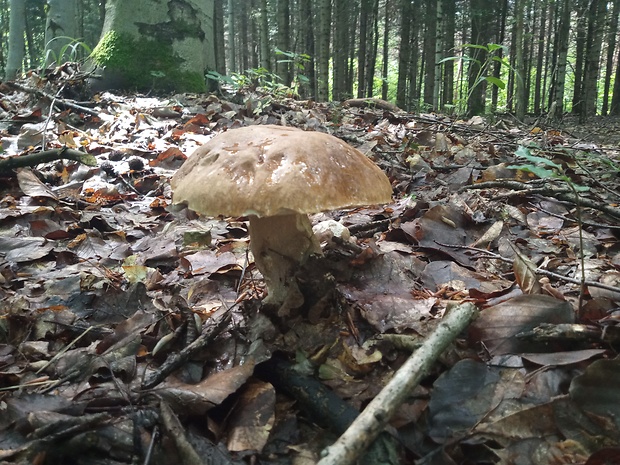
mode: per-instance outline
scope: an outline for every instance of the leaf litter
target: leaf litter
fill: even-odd
[[[91,98],[88,112],[53,110],[50,122],[45,119],[50,102],[21,88],[2,93],[8,111],[1,126],[4,151],[0,161],[0,457],[4,463],[177,463],[315,463],[350,420],[340,421],[333,411],[352,419],[373,398],[456,302],[472,301],[481,309],[480,316],[444,354],[405,401],[391,425],[392,441],[378,457],[370,453],[362,463],[604,463],[619,457],[617,372],[618,321],[618,149],[611,143],[584,144],[575,135],[587,129],[571,123],[519,126],[501,118],[495,126],[480,117],[467,120],[432,114],[407,114],[396,109],[273,98],[258,91],[233,95],[177,95],[165,98],[103,93]],[[323,237],[324,258],[313,262],[298,278],[307,305],[285,319],[265,312],[259,304],[267,291],[248,251],[247,218],[200,218],[190,211],[171,208],[170,178],[192,150],[222,131],[251,124],[284,124],[333,134],[361,150],[384,170],[394,186],[393,204],[314,215],[314,224],[330,220],[348,229]],[[96,157],[97,167],[60,159],[14,170],[2,168],[4,159],[68,147]],[[52,90],[60,84],[30,75],[28,83]]]

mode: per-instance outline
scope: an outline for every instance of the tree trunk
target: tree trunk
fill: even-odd
[[[45,65],[48,66],[53,63],[59,64],[65,61],[78,59],[69,55],[71,50],[65,47],[76,39],[77,27],[77,0],[48,0],[48,11],[45,32],[45,45],[46,52]]]
[[[271,59],[269,39],[269,16],[267,0],[261,0],[260,17],[260,59],[261,67],[271,72]]]
[[[8,54],[5,72],[5,78],[9,80],[14,79],[22,68],[25,50],[25,42],[24,37],[26,25],[26,17],[25,2],[22,0],[10,0],[10,7],[9,30]]]
[[[508,13],[508,0],[503,0],[501,6],[501,10],[499,14],[497,37],[496,43],[502,45],[504,44],[506,35],[506,24]],[[502,64],[501,61],[504,57],[504,47],[497,49],[495,56],[500,60],[494,61],[492,75],[497,79],[501,79]],[[497,110],[499,98],[499,86],[492,86],[491,95],[491,109],[493,112]]]
[[[289,0],[277,0],[277,47],[283,52],[291,52],[292,48],[290,42],[290,15]],[[292,77],[292,70],[288,57],[281,55],[277,55],[276,60],[276,73],[287,86],[291,85]]]
[[[607,41],[608,45],[607,48],[606,61],[605,76],[603,98],[603,102],[601,112],[602,115],[607,115],[608,111],[610,87],[611,87],[611,79],[613,72],[613,58],[615,53],[616,43],[616,36],[618,32],[618,17],[620,14],[620,0],[613,0],[613,7],[611,16],[609,22],[609,30],[607,36]]]
[[[383,20],[384,28],[383,32],[382,55],[382,82],[381,99],[388,101],[388,89],[389,53],[389,22],[390,2],[389,0],[385,0],[384,9],[384,16]]]
[[[227,43],[228,49],[228,69],[232,72],[240,71],[238,67],[237,60],[236,52],[237,48],[236,38],[235,11],[236,9],[235,0],[228,0],[227,23],[227,27],[228,39]]]
[[[537,59],[536,72],[534,91],[534,113],[538,116],[541,112],[542,90],[542,78],[545,71],[544,64],[544,55],[546,36],[547,9],[545,1],[542,5],[538,2],[541,12],[538,35]]]
[[[349,2],[346,0],[334,0],[334,28],[333,63],[333,87],[332,91],[334,100],[343,100],[351,97],[347,92],[346,78],[348,65],[348,43],[347,39],[350,33],[349,22]]]
[[[572,113],[581,114],[583,92],[583,84],[586,42],[587,36],[587,28],[586,24],[587,20],[587,5],[590,0],[578,0],[576,4],[577,9],[575,26],[576,30],[574,77],[574,82],[572,108]]]
[[[101,38],[90,57],[90,66],[97,68],[97,74],[103,76],[102,80],[90,81],[95,91],[109,88],[185,92],[202,92],[206,90],[205,79],[206,72],[215,68],[214,23],[214,0],[207,0],[192,3],[192,8],[187,2],[169,10],[167,0],[108,0],[106,4],[106,17]]]
[[[368,57],[366,61],[366,70],[365,75],[366,79],[365,92],[366,96],[370,98],[374,96],[374,80],[377,57],[378,49],[379,32],[378,27],[378,8],[379,0],[373,0],[371,20],[372,29],[369,29],[372,31],[370,39],[371,47],[368,53]]]
[[[515,81],[516,85],[515,102],[515,112],[516,118],[523,122],[527,108],[527,99],[525,77],[524,39],[524,13],[528,3],[528,0],[517,0],[515,3],[515,44],[516,48],[515,63]]]
[[[411,37],[411,0],[400,0],[400,16],[401,20],[400,27],[400,44],[398,58],[398,71],[397,86],[396,103],[400,108],[407,109],[407,82],[409,74],[409,70],[411,54],[411,45],[410,41]]]
[[[559,120],[564,111],[564,100],[566,72],[569,43],[571,6],[571,0],[563,0],[561,7],[561,11],[557,11],[560,17],[554,56],[557,57],[551,84],[549,118],[555,120]]]
[[[455,55],[455,41],[456,23],[455,19],[456,13],[456,5],[454,1],[445,1],[443,6],[444,10],[442,17],[444,26],[443,43],[443,53],[445,57],[450,57]],[[441,108],[444,109],[446,105],[452,105],[454,102],[454,61],[448,61],[442,64],[443,76],[443,85],[441,103]]]
[[[249,54],[249,50],[252,45],[250,43],[248,18],[249,14],[249,4],[248,0],[239,1],[237,15],[240,28],[240,33],[238,39],[238,61],[241,72],[245,73],[250,66]]]
[[[224,22],[224,0],[215,0],[214,7],[214,38],[215,66],[215,70],[222,75],[226,75],[226,54],[225,45]]]
[[[318,10],[318,48],[317,52],[318,86],[317,97],[319,101],[329,101],[329,69],[330,53],[331,11],[331,0],[320,0],[317,2]]]
[[[437,4],[439,0],[426,0],[425,10],[424,13],[426,26],[424,36],[424,54],[425,68],[424,91],[424,103],[434,109],[434,91],[436,70],[435,63],[435,56],[438,37],[437,20]]]
[[[305,65],[304,74],[308,79],[308,84],[300,89],[300,93],[302,96],[315,98],[317,94],[315,70],[315,47],[314,30],[313,26],[314,18],[312,10],[313,1],[309,0],[299,0],[300,29],[301,43],[302,43],[301,52],[309,56],[309,60]]]
[[[478,115],[484,113],[485,109],[485,102],[486,82],[479,80],[484,71],[482,67],[487,57],[485,51],[477,48],[471,48],[471,60],[468,72],[468,93],[467,112],[469,116]],[[471,10],[471,43],[484,46],[488,45],[490,37],[489,24],[491,24],[493,19],[494,3],[490,0],[470,0]]]
[[[588,117],[596,114],[597,106],[597,88],[602,46],[603,32],[605,28],[605,18],[607,10],[607,2],[604,0],[592,0],[589,5],[588,18],[588,27],[587,44],[583,91],[583,104],[580,110],[580,121],[585,122]]]
[[[367,57],[367,45],[369,41],[368,34],[368,28],[369,18],[371,15],[372,0],[362,0],[360,12],[359,25],[359,36],[358,59],[358,85],[357,98],[363,98],[366,85]]]

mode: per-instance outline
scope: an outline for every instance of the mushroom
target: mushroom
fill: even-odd
[[[295,275],[311,254],[321,254],[319,242],[314,236],[308,214],[351,207],[387,203],[391,200],[391,185],[386,175],[361,152],[335,137],[327,134],[273,125],[259,125],[235,129],[219,134],[194,152],[171,179],[174,203],[187,205],[189,209],[205,215],[249,216],[250,247],[256,266],[265,278],[268,294],[264,302],[279,306],[281,310],[297,308],[303,304],[303,297],[297,286]]]

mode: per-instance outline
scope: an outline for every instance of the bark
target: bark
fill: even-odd
[[[214,34],[215,50],[214,48],[215,56],[215,70],[222,75],[228,74],[226,72],[226,54],[225,45],[224,22],[224,0],[215,0],[214,9]]]
[[[25,2],[22,0],[11,0],[10,5],[9,34],[9,44],[7,62],[5,72],[5,78],[9,80],[14,79],[22,68],[25,50],[25,40],[26,18]]]
[[[456,23],[455,19],[456,11],[456,3],[453,1],[445,1],[443,6],[444,10],[443,19],[444,28],[443,41],[443,53],[446,58],[454,55]],[[454,73],[455,61],[448,61],[442,64],[443,78],[442,83],[443,85],[441,103],[442,109],[447,105],[452,105],[454,102]]]
[[[369,41],[368,34],[368,26],[371,14],[371,10],[372,0],[362,0],[360,12],[359,25],[359,35],[358,58],[358,86],[357,97],[360,98],[364,97],[366,81],[367,63],[367,46]]]
[[[305,97],[310,97],[314,98],[317,95],[315,69],[315,47],[314,30],[313,26],[314,20],[312,9],[312,0],[299,0],[300,30],[300,42],[302,43],[301,52],[308,55],[310,59],[305,65],[303,73],[309,80],[308,85],[301,88],[301,95]]]
[[[235,18],[235,11],[236,9],[235,0],[228,0],[227,21],[227,29],[228,63],[227,67],[231,72],[239,71],[236,52],[237,48]]]
[[[426,28],[424,34],[424,54],[425,68],[424,91],[424,103],[434,109],[434,92],[436,68],[435,65],[435,58],[437,38],[437,4],[439,0],[426,0],[425,11],[425,20]]]
[[[601,112],[602,115],[607,115],[608,111],[611,82],[611,78],[613,73],[613,58],[615,53],[616,43],[616,36],[618,32],[618,17],[620,14],[620,0],[613,0],[613,7],[611,16],[609,22],[609,30],[607,36],[607,43],[608,43],[606,56],[605,79],[604,83],[603,102]]]
[[[260,17],[260,62],[262,67],[269,71],[271,70],[271,62],[269,38],[269,16],[267,0],[261,0]]]
[[[576,22],[574,26],[570,26],[576,28],[575,56],[574,73],[574,81],[572,105],[572,112],[577,114],[581,113],[583,92],[583,85],[584,69],[587,32],[587,16],[586,12],[588,0],[577,0],[576,5]]]
[[[106,17],[101,38],[90,57],[89,64],[103,79],[91,80],[92,90],[123,89],[169,92],[202,92],[206,90],[205,74],[215,68],[214,23],[214,0],[189,0],[170,9],[166,0],[108,0],[106,4]]]
[[[538,115],[541,113],[541,104],[543,92],[542,85],[542,80],[545,68],[543,67],[544,59],[544,54],[546,38],[546,33],[547,11],[546,4],[541,5],[541,14],[538,35],[537,60],[536,69],[536,73],[534,91],[534,113]]]
[[[478,80],[483,72],[482,67],[487,57],[484,50],[473,48],[470,52],[472,60],[470,63],[468,71],[468,93],[467,112],[470,116],[484,113],[485,109],[485,102],[486,82]],[[490,35],[489,24],[492,23],[494,2],[490,0],[470,0],[471,8],[471,43],[480,45],[487,46],[490,40]]]
[[[515,4],[515,42],[516,46],[515,65],[515,80],[516,84],[515,103],[515,112],[516,118],[523,122],[527,108],[527,99],[525,77],[525,61],[523,49],[524,47],[524,11],[527,5],[527,1],[523,0],[517,0]]]
[[[333,100],[342,100],[350,97],[347,93],[347,84],[346,79],[348,63],[348,57],[347,38],[350,32],[349,27],[349,2],[346,0],[334,0],[334,23],[335,37],[333,49]]]
[[[559,119],[564,111],[564,100],[567,60],[569,44],[571,0],[563,0],[561,7],[561,11],[558,12],[560,16],[560,23],[558,29],[554,57],[557,57],[555,66],[553,66],[554,70],[554,74],[552,78],[552,86],[551,91],[549,117],[555,120]]]
[[[588,19],[588,26],[587,45],[585,66],[582,105],[580,109],[580,121],[584,123],[588,116],[596,115],[597,105],[597,93],[598,77],[600,69],[600,61],[602,46],[603,33],[605,26],[605,17],[607,10],[607,2],[603,0],[592,0],[589,6]]]
[[[389,29],[389,22],[390,2],[389,0],[385,0],[384,9],[384,16],[383,20],[384,28],[383,33],[382,56],[382,84],[381,97],[384,101],[388,99],[388,87],[389,55],[389,36],[390,38]]]
[[[407,83],[408,79],[411,53],[411,45],[410,41],[411,35],[411,22],[409,18],[411,17],[411,0],[400,0],[400,44],[398,58],[398,68],[397,91],[396,100],[397,104],[400,108],[407,109]]]
[[[72,57],[69,49],[65,47],[77,38],[77,0],[48,0],[48,11],[45,32],[46,55],[45,64],[47,66],[53,63],[59,64],[65,61],[74,60],[78,57]]]
[[[320,0],[317,2],[319,19],[317,28],[318,36],[317,65],[318,71],[318,86],[317,97],[319,101],[329,101],[329,72],[331,24],[331,0]]]
[[[292,50],[290,39],[290,13],[289,0],[277,0],[277,45],[280,50],[284,52],[291,52]],[[276,57],[276,73],[283,81],[286,86],[290,85],[292,80],[292,68],[288,58],[285,56],[280,55]]]

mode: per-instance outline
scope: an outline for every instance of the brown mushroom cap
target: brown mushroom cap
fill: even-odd
[[[186,203],[190,209],[206,215],[221,215],[236,216],[255,215],[262,217],[296,213],[306,214],[357,206],[387,203],[391,200],[391,185],[385,174],[361,152],[333,136],[317,132],[308,132],[295,128],[270,125],[258,125],[231,130],[218,135],[195,151],[171,179],[174,203]]]

